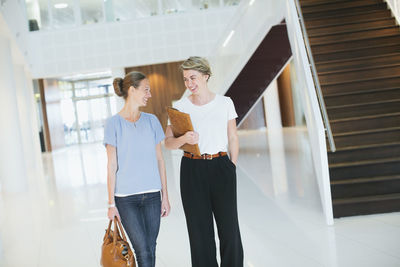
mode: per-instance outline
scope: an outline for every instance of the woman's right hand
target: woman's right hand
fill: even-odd
[[[191,131],[189,131],[184,134],[185,139],[185,143],[187,143],[191,145],[194,145],[198,143],[199,139],[199,134],[197,132]]]
[[[114,217],[117,216],[118,220],[121,221],[119,213],[116,207],[111,207],[109,208],[108,209],[108,217],[110,220],[114,220]]]

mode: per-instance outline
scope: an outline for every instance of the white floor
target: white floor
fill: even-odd
[[[355,267],[360,266],[400,266],[400,213],[353,217],[335,220],[335,226],[326,226],[322,210],[305,129],[289,129],[284,131],[284,138],[273,142],[273,146],[269,145],[267,134],[263,131],[240,133],[240,157],[237,170],[239,216],[245,255],[245,267],[281,266],[341,266]],[[106,212],[106,152],[101,144],[72,147],[43,155],[45,176],[31,179],[28,191],[17,194],[0,193],[0,267],[48,266],[57,267],[99,266],[100,248],[104,231],[107,225]],[[190,254],[185,222],[179,192],[179,152],[164,151],[164,155],[167,165],[170,201],[172,206],[171,215],[162,220],[157,249],[157,267],[190,267]]]

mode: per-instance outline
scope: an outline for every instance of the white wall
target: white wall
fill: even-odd
[[[25,18],[25,11],[24,7],[22,0],[7,0],[4,4],[0,4],[0,25],[3,29],[2,30],[9,40],[11,44],[11,50],[13,61],[17,64],[24,65],[28,68],[28,41],[27,43],[28,24]]]
[[[202,11],[197,11],[179,14],[164,15],[124,22],[102,23],[82,26],[77,28],[30,32],[28,36],[30,61],[33,77],[50,77],[115,68],[153,64],[183,60],[193,55],[208,56],[210,49],[215,47],[215,42],[234,13],[235,7],[227,7]]]
[[[0,96],[0,123],[1,127],[0,136],[0,178],[1,190],[4,192],[18,192],[25,191],[28,187],[28,183],[24,152],[23,139],[20,122],[20,111],[18,108],[18,94],[17,85],[15,78],[14,65],[11,54],[11,47],[10,40],[0,32]]]

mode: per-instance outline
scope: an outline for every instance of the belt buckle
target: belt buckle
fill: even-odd
[[[203,154],[202,156],[203,160],[212,160],[213,158],[213,156],[209,154]]]

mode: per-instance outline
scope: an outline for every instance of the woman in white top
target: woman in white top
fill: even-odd
[[[178,138],[174,137],[169,125],[166,130],[165,146],[170,149],[177,149],[186,143],[199,145],[201,156],[196,156],[185,151],[181,163],[181,173],[180,177],[181,195],[185,213],[190,242],[192,267],[217,267],[215,237],[214,238],[213,216],[216,222],[220,241],[221,267],[243,267],[243,251],[239,228],[237,210],[236,173],[236,163],[239,151],[236,123],[237,115],[232,100],[228,97],[217,95],[209,90],[208,81],[211,75],[210,66],[206,59],[199,57],[190,57],[181,65],[185,86],[191,93],[190,97],[185,97],[175,103],[174,107],[180,111],[190,114],[194,130],[189,132]],[[230,158],[226,155],[229,149]]]

